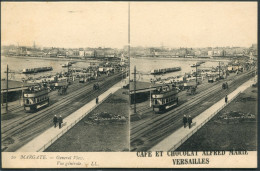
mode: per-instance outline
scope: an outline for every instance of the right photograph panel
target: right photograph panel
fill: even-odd
[[[131,2],[130,17],[131,21],[130,31],[131,35],[130,62],[130,104],[131,108],[130,125],[130,151],[210,151],[214,150],[233,151],[257,151],[257,145],[257,58],[257,3],[252,2]]]

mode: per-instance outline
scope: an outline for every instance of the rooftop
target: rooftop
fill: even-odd
[[[146,82],[141,82],[137,81],[136,84],[136,93],[150,91],[150,90],[154,90],[158,87],[160,87],[164,84],[157,84]],[[134,82],[130,82],[130,94],[132,94],[134,90]]]
[[[26,87],[28,87],[35,84],[30,83],[26,83],[18,81],[12,80],[8,80],[8,91],[17,91],[19,90],[26,89]],[[1,92],[5,92],[7,88],[6,89],[7,85],[7,81],[5,80],[1,80]]]

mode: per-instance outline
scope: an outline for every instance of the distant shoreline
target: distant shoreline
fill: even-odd
[[[159,60],[168,60],[172,59],[177,60],[183,60],[198,61],[229,61],[232,59],[228,58],[188,58],[172,57],[135,57],[132,59],[144,59]]]
[[[99,58],[95,59],[91,58],[81,59],[65,58],[59,58],[43,57],[37,57],[21,56],[8,56],[0,55],[6,58],[12,58],[27,59],[32,59],[45,60],[60,61],[70,61],[85,62],[90,62],[92,61],[99,62],[103,60],[104,60],[104,58],[100,58],[99,60]]]

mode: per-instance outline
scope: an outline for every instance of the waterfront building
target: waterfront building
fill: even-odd
[[[189,58],[194,58],[195,56],[196,55],[189,54],[184,57]]]
[[[79,50],[78,49],[74,49],[73,52],[73,56],[75,57],[79,57]]]
[[[111,58],[115,57],[115,54],[105,54],[106,59],[107,58]]]
[[[66,56],[68,57],[73,56],[73,50],[70,49],[66,51]]]
[[[208,56],[212,57],[213,55],[213,51],[211,50],[209,51],[208,52]]]
[[[105,57],[105,55],[104,51],[100,49],[96,49],[94,52],[94,57],[98,58],[103,57]]]
[[[84,53],[85,53],[85,57],[93,57],[94,55],[94,51],[92,50],[85,50]]]
[[[65,49],[59,49],[57,56],[57,57],[61,58],[65,58],[66,57],[66,53]]]
[[[257,44],[252,44],[251,48],[256,50],[257,48]]]
[[[84,57],[85,56],[85,52],[83,48],[79,48],[79,55],[80,57]]]
[[[50,51],[50,57],[57,57],[59,50],[56,48],[52,48]]]
[[[16,55],[16,49],[10,49],[7,54],[11,56]]]
[[[194,53],[195,56],[200,56],[201,55],[201,51],[200,50],[196,50]]]

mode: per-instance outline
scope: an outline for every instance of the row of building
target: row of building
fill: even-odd
[[[154,47],[131,47],[131,56],[136,57],[188,57],[192,58],[197,57],[203,57],[207,58],[214,57],[219,57],[242,56],[257,56],[258,51],[257,50],[257,44],[254,44],[250,47],[221,47],[189,48],[176,48]],[[78,48],[70,49],[72,48],[67,49],[63,48],[36,48],[35,45],[33,47],[15,46],[2,46],[2,55],[13,56],[27,56],[42,57],[73,58],[86,58],[90,57],[99,58],[107,58],[120,57],[123,55],[127,55],[128,47],[122,49],[104,48],[98,47],[100,48]]]
[[[48,57],[67,58],[65,57],[72,58],[81,58],[94,57],[101,58],[103,57],[108,58],[119,57],[123,54],[126,53],[121,50],[109,48],[76,48],[72,49],[58,48],[51,47],[53,48],[38,48],[34,47],[16,46],[3,46],[2,49],[2,53],[3,55],[12,56],[25,56],[44,57]]]
[[[154,57],[161,57],[159,56],[168,57],[209,57],[207,58],[214,57],[219,57],[240,56],[257,56],[257,46],[258,45],[254,44],[250,47],[217,47],[211,48],[213,47],[199,48],[169,48],[159,47],[161,48],[151,47],[147,48],[143,47],[131,47],[131,55],[134,56],[139,57],[137,56],[143,57],[147,56]]]

